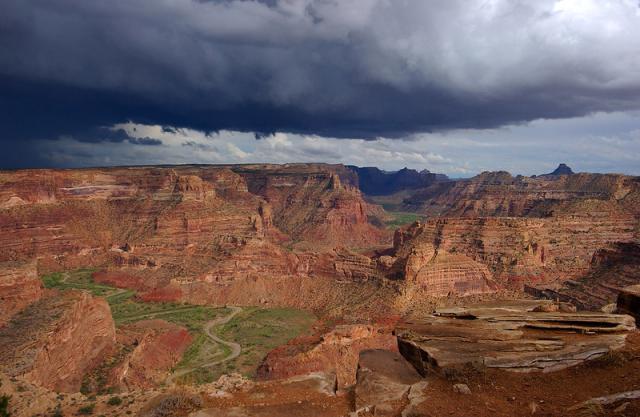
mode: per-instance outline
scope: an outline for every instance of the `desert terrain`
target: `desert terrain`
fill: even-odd
[[[142,166],[76,169],[0,170],[0,416],[254,416],[274,417],[465,416],[640,416],[640,336],[635,325],[640,316],[640,177],[617,174],[575,173],[563,163],[552,173],[528,177],[488,171],[468,179],[450,179],[443,175],[406,169],[394,173],[349,165],[284,164]]]

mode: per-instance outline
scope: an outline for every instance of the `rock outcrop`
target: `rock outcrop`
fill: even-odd
[[[132,390],[138,388],[154,388],[165,381],[171,369],[179,362],[184,352],[192,341],[192,337],[186,329],[161,320],[146,320],[129,325],[122,330],[118,330],[119,334],[118,338],[127,344],[133,346],[133,350],[111,372],[109,384],[122,390]]]
[[[375,167],[368,167],[346,166],[351,170],[357,174],[359,187],[362,192],[371,196],[388,195],[396,193],[403,190],[409,190],[427,187],[439,181],[448,181],[447,177],[441,174],[437,174],[424,170],[419,172],[412,169],[404,168],[398,171],[391,172],[381,170]]]
[[[589,211],[569,213],[548,218],[438,218],[415,224],[401,232],[397,232],[395,237],[396,255],[404,263],[416,253],[422,258],[436,252],[463,255],[486,266],[499,284],[519,287],[524,283],[571,279],[584,275],[589,271],[594,253],[616,242],[627,242],[632,243],[637,241],[637,219],[630,215],[618,216],[606,211]]]
[[[115,328],[110,309],[105,300],[93,297],[86,292],[71,291],[59,294],[47,296],[18,313],[5,327],[0,329],[0,356],[4,359],[0,364],[2,372],[12,376],[21,376],[26,380],[37,385],[61,392],[77,392],[80,388],[82,379],[87,372],[99,364],[102,359],[115,345]]]
[[[632,286],[626,287],[621,290],[618,296],[617,303],[617,312],[624,314],[628,314],[634,317],[636,321],[636,325],[640,324],[640,285],[634,285]]]
[[[564,163],[560,163],[558,167],[552,172],[545,175],[551,175],[549,176],[558,175],[573,175],[574,173],[572,169],[567,165]]]
[[[38,277],[35,262],[23,263],[4,262],[6,263],[0,263],[0,327],[7,323],[11,317],[25,308],[42,297],[43,292],[42,283]]]
[[[416,371],[399,353],[382,350],[367,350],[360,353],[355,388],[355,412],[367,410],[375,416],[398,416],[409,403],[409,392],[415,386],[417,390],[422,379]]]
[[[636,243],[617,243],[594,252],[588,273],[576,279],[560,282],[525,286],[525,291],[536,297],[569,302],[583,310],[599,310],[608,305],[613,304],[619,299],[619,295],[625,288],[640,284],[640,246]]]
[[[342,390],[353,385],[356,379],[356,373],[360,352],[369,349],[383,349],[391,351],[397,351],[397,340],[391,333],[391,329],[379,326],[367,325],[340,325],[327,333],[322,335],[319,339],[299,338],[269,353],[257,371],[260,379],[279,379],[316,372],[334,373],[337,377],[338,388]]]
[[[564,211],[572,205],[588,204],[596,201],[613,203],[620,210],[627,210],[638,213],[636,204],[640,195],[640,178],[615,174],[596,174],[550,175],[534,177],[514,176],[504,171],[497,172],[484,172],[472,178],[435,184],[417,191],[404,201],[405,210],[420,212],[430,216],[453,217],[546,217],[555,213]]]
[[[264,198],[272,208],[274,224],[296,242],[306,241],[305,247],[332,246],[352,246],[356,247],[369,246],[388,242],[390,237],[386,232],[371,225],[368,220],[369,204],[364,201],[357,187],[356,177],[351,171],[340,165],[304,164],[289,164],[285,165],[245,165],[231,168],[246,180],[249,191]]]
[[[495,368],[518,372],[545,371],[554,371],[582,363],[623,347],[628,332],[635,329],[633,318],[629,316],[600,313],[578,313],[548,312],[534,307],[541,305],[539,301],[514,301],[438,310],[432,315],[421,320],[399,325],[396,330],[400,352],[423,376],[430,372],[447,373],[461,371],[467,366]]]

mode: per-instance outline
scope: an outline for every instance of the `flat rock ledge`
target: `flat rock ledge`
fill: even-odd
[[[470,365],[504,369],[509,371],[526,372],[539,371],[550,372],[577,365],[623,347],[628,333],[636,328],[634,318],[628,315],[597,312],[575,312],[543,311],[554,309],[540,307],[545,301],[522,300],[437,310],[431,315],[418,320],[402,323],[396,328],[400,353],[424,376],[431,372],[444,373],[450,370],[461,370]]]

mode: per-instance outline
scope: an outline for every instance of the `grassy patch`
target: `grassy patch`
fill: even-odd
[[[223,358],[229,354],[228,348],[212,342],[204,333],[203,326],[209,321],[229,314],[230,309],[171,302],[157,303],[148,303],[136,301],[135,296],[135,291],[113,287],[96,283],[92,280],[92,273],[96,270],[88,269],[79,270],[45,275],[41,278],[46,288],[56,288],[62,290],[77,289],[89,291],[94,295],[103,297],[109,303],[114,321],[118,327],[143,320],[160,319],[183,326],[193,335],[194,340],[186,352],[181,364],[189,365],[215,357]],[[86,382],[86,391],[103,392],[106,382],[106,376],[112,367],[116,365],[129,350],[125,349],[110,361],[106,361],[91,375],[87,375]]]
[[[107,402],[108,405],[112,406],[116,406],[121,405],[123,401],[121,397],[117,396],[111,396]]]
[[[392,219],[386,221],[385,223],[388,228],[393,228],[393,229],[414,223],[414,222],[423,218],[424,217],[416,213],[402,212],[397,212],[389,211],[388,214],[392,216]]]
[[[89,404],[78,409],[78,414],[81,415],[88,415],[93,414],[95,406],[95,404]]]
[[[11,414],[10,414],[8,410],[10,397],[11,396],[3,395],[1,396],[0,397],[0,417],[10,417]]]
[[[47,288],[54,288],[62,290],[71,289],[79,289],[91,292],[93,295],[105,297],[117,291],[115,288],[108,286],[95,283],[90,275],[96,270],[94,269],[80,269],[75,271],[63,272],[59,272],[46,275],[42,277],[43,285]]]
[[[243,347],[240,356],[230,361],[211,367],[199,368],[180,378],[183,383],[199,384],[214,381],[224,374],[238,372],[250,377],[254,377],[256,369],[268,352],[275,348],[304,333],[308,333],[316,319],[310,312],[292,309],[271,309],[245,308],[228,323],[212,330],[222,339],[239,343]],[[199,342],[196,341],[183,357],[183,361],[179,364],[178,368],[190,368],[208,362],[202,356],[203,349],[198,347]],[[231,352],[229,347],[222,345],[218,345],[220,352],[214,360],[227,357]]]
[[[233,340],[244,346],[241,355],[229,364],[234,366],[237,371],[249,376],[254,376],[256,368],[269,351],[281,345],[302,334],[308,333],[316,319],[313,314],[305,311],[283,308],[269,309],[247,308],[236,316],[228,323],[218,330],[218,334],[225,340]]]
[[[54,273],[43,276],[42,280],[46,288],[56,288],[61,290],[74,289],[86,290],[97,296],[104,297],[110,306],[114,320],[118,326],[142,320],[159,318],[177,324],[184,326],[192,332],[200,332],[205,322],[228,313],[228,309],[169,302],[161,303],[151,303],[139,302],[134,299],[135,291],[124,289],[119,289],[111,286],[94,283],[92,276],[94,269],[80,269],[62,273]]]
[[[45,286],[49,288],[86,290],[97,296],[103,296],[110,305],[114,320],[118,326],[149,319],[162,319],[186,327],[195,338],[175,370],[193,368],[225,358],[230,355],[231,349],[227,346],[213,342],[204,332],[203,326],[209,321],[229,314],[230,309],[175,303],[146,303],[136,301],[134,291],[116,288],[95,283],[91,275],[94,270],[83,269],[75,271],[50,274],[42,277]],[[242,347],[241,355],[237,358],[219,365],[205,368],[199,368],[181,378],[182,382],[191,383],[207,383],[215,380],[224,373],[239,372],[249,376],[254,376],[258,365],[269,351],[310,330],[316,319],[311,313],[293,309],[271,309],[245,308],[228,323],[213,330],[222,339],[239,343]],[[100,375],[92,377],[91,389],[99,391],[104,384]],[[117,360],[112,363],[105,363],[98,373],[106,375],[110,367],[114,366]]]

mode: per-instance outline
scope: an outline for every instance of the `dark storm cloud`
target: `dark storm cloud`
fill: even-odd
[[[284,131],[340,137],[397,137],[416,132],[460,128],[483,128],[544,118],[564,118],[599,111],[621,111],[640,108],[640,14],[637,2],[628,0],[597,1],[417,0],[226,0],[200,1],[114,0],[109,2],[69,0],[4,0],[0,17],[0,120],[5,140],[55,138],[61,134],[102,140],[113,140],[93,133],[93,129],[124,121],[186,127],[207,131],[226,129],[264,133]]]

